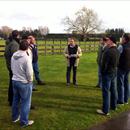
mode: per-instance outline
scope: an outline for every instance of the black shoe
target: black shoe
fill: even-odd
[[[96,86],[97,88],[101,88],[98,83]]]
[[[39,80],[37,82],[38,85],[45,85],[45,83],[43,81]]]
[[[32,104],[30,108],[32,110],[34,110],[35,108]]]
[[[66,86],[69,87],[70,87],[70,83],[66,83]]]
[[[11,107],[12,106],[12,102],[9,102],[9,106]]]
[[[32,91],[38,91],[38,89],[34,88],[33,87]]]
[[[78,84],[77,83],[73,83],[75,87],[78,87]]]

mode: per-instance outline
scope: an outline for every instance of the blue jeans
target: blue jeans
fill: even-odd
[[[129,94],[129,79],[128,81],[129,75],[129,71],[125,71],[120,69],[118,69],[117,76],[117,83],[118,97],[118,103],[121,104],[127,102],[128,102]]]
[[[106,75],[102,75],[102,89],[103,103],[103,107],[102,109],[105,114],[106,114],[108,113],[110,108],[114,110],[116,109],[117,100],[116,87],[116,74],[104,74]]]
[[[19,81],[13,81],[13,91],[14,95],[13,97],[12,112],[12,120],[16,120],[20,115],[20,122],[21,126],[23,125],[27,125],[28,123],[28,117],[30,110],[31,101],[32,91],[32,83],[23,83]]]
[[[101,88],[102,86],[102,76],[101,71],[101,67],[102,66],[98,65],[98,84]]]
[[[34,62],[36,63],[32,63],[33,67],[34,74],[35,76],[35,78],[38,82],[40,80],[39,71],[38,62]]]

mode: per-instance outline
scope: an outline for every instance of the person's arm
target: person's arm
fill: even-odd
[[[64,52],[64,56],[67,58],[69,58],[68,49],[68,47],[65,47]]]
[[[106,50],[103,54],[101,62],[101,72],[103,75],[106,71],[108,67],[109,60],[110,56],[109,58],[109,52],[107,51]]]
[[[10,43],[10,55],[12,58],[13,53],[17,51],[18,49],[19,51],[19,44],[17,43]]]
[[[26,74],[28,82],[32,82],[33,80],[33,70],[32,63],[31,59],[28,58],[26,62]]]
[[[77,56],[78,58],[82,56],[82,51],[80,47],[78,47],[78,51]]]

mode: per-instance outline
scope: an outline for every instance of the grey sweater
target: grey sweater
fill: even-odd
[[[13,73],[13,77],[12,80],[19,81],[23,82],[24,83],[32,82],[33,80],[33,74],[32,61],[26,51],[18,50],[18,51],[14,53],[11,59],[11,69]]]

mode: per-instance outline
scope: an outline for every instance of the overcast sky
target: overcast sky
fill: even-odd
[[[96,0],[57,0],[59,1],[53,0],[44,1],[40,0],[26,0],[11,1],[13,0],[7,1],[8,0],[4,1],[5,0],[1,1],[0,2],[0,26],[6,25],[13,28],[14,29],[22,29],[22,27],[27,27],[38,28],[38,26],[48,26],[50,30],[50,33],[64,33],[64,25],[61,24],[61,20],[66,16],[72,16],[76,13],[75,12],[82,8],[84,6],[94,10],[98,15],[99,17],[103,22],[103,28],[124,28],[125,31],[130,32],[130,1],[124,0],[120,1],[116,0],[100,0],[102,1]]]

